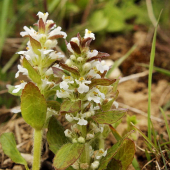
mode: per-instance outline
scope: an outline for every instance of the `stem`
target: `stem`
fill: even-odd
[[[105,147],[104,142],[103,135],[101,134],[100,133],[99,140],[99,149],[104,149],[104,145]]]
[[[35,129],[34,132],[34,142],[33,157],[34,155],[33,160],[33,166],[32,170],[39,170],[40,168],[40,162],[41,152],[42,138],[42,130],[39,130]]]

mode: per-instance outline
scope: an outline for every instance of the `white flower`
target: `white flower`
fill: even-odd
[[[89,37],[93,39],[94,40],[95,40],[95,36],[94,33],[93,33],[87,29],[85,29],[85,34],[84,38],[88,38]]]
[[[83,118],[78,118],[78,120],[79,120],[77,124],[82,125],[87,125],[88,121]]]
[[[60,92],[58,89],[56,94],[58,98],[69,98],[70,97],[70,93],[67,91],[63,89],[60,89]]]
[[[103,149],[100,149],[95,156],[96,156],[96,159],[101,159],[102,155],[103,156],[105,157],[107,154],[107,150],[104,151]]]
[[[101,103],[101,99],[105,99],[105,95],[98,90],[100,89],[94,88],[87,94],[86,98],[87,96],[88,101],[94,101],[96,103]]]
[[[57,115],[59,113],[53,109],[49,108],[47,108],[47,114],[46,119],[47,119],[53,115]]]
[[[24,88],[27,83],[28,82],[23,82],[19,85],[16,85],[14,91],[13,89],[12,93],[16,93],[20,91],[21,89],[25,89]]]
[[[93,170],[97,169],[99,165],[99,161],[93,161],[95,162],[91,163],[91,167]]]
[[[68,90],[69,86],[68,83],[69,83],[73,84],[74,82],[71,76],[67,76],[63,75],[62,79],[64,80],[60,83],[60,88],[65,89],[63,90]]]
[[[67,121],[72,122],[74,120],[73,116],[72,116],[68,114],[66,114],[65,117]]]
[[[87,53],[87,58],[91,58],[98,55],[98,51],[97,50],[93,50],[90,52],[89,50]]]
[[[19,73],[23,73],[23,75],[28,75],[28,70],[20,65],[18,65],[18,71],[15,75],[15,78],[19,77]]]
[[[89,71],[87,75],[87,77],[97,78],[97,79],[102,77],[97,73],[99,71],[95,68],[97,67],[95,67]]]
[[[42,81],[42,89],[46,89],[44,88],[52,86],[53,87],[55,85],[54,82],[47,81],[49,80],[47,79],[41,79]]]
[[[54,60],[61,59],[65,57],[64,54],[60,53],[62,52],[55,53],[57,52],[51,52],[49,56],[50,59]]]
[[[22,28],[26,31],[20,32],[20,35],[23,37],[29,35],[32,37],[34,37],[34,39],[37,39],[38,34],[37,33],[31,26],[30,30],[27,26],[25,26]]]
[[[67,128],[64,132],[64,133],[66,137],[70,137],[71,139],[72,132],[68,129]]]
[[[19,106],[15,107],[10,110],[12,113],[20,113],[21,111],[21,107]]]
[[[75,79],[76,83],[79,84],[78,92],[81,93],[88,92],[89,91],[89,87],[86,85],[85,84],[85,83],[88,84],[92,83],[90,82],[92,81],[87,81],[83,78],[85,77],[80,77],[79,80]]]
[[[61,31],[61,27],[58,27],[56,28],[49,33],[48,37],[49,39],[54,36],[59,35],[63,35],[64,40],[67,36],[67,34],[65,32]]]
[[[113,104],[114,106],[115,104],[116,109],[117,109],[119,105],[118,102],[114,101]]]
[[[45,74],[46,76],[53,75],[53,71],[51,67],[45,72]]]
[[[73,49],[72,48],[70,43],[67,44],[67,48],[70,52],[74,53]]]
[[[100,63],[100,61],[94,61],[93,64],[97,69],[99,71],[101,72],[99,73],[104,73],[105,70],[109,71],[107,70],[109,70],[109,66],[105,64],[105,62],[103,59]]]
[[[80,112],[80,114],[78,113],[76,117],[73,117],[74,120],[78,120],[77,124],[82,125],[87,125],[88,123],[88,121],[84,119],[86,116],[85,114],[81,114]]]
[[[46,23],[47,18],[49,14],[48,13],[48,12],[45,13],[39,12],[37,14],[40,20],[41,17],[44,23]]]

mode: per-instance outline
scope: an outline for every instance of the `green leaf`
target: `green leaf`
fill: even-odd
[[[116,99],[113,99],[111,100],[105,104],[101,105],[101,109],[104,111],[107,111],[111,109],[112,105],[115,100]]]
[[[26,58],[23,58],[23,67],[27,69],[28,70],[28,74],[32,81],[38,84],[41,84],[41,77],[37,72],[31,65],[27,60]]]
[[[12,134],[14,133],[8,132],[10,133],[5,133],[1,135],[0,140],[0,142],[2,146],[2,148],[5,154],[10,157],[13,162],[24,165],[26,169],[27,170],[28,170],[27,162],[25,160],[21,155],[19,151],[17,149],[14,135]]]
[[[61,148],[57,153],[55,157],[53,162],[53,166],[58,170],[64,170],[74,163],[80,156],[84,149],[84,144],[77,143],[71,144],[73,143],[68,143],[61,147]]]
[[[38,50],[42,48],[40,42],[36,40],[30,36],[29,35],[31,45],[34,52],[36,54],[40,56],[41,54],[42,53]]]
[[[22,89],[18,92],[16,93],[12,93],[12,92],[15,88],[15,86],[9,85],[7,85],[8,91],[9,93],[15,96],[21,96],[22,90]]]
[[[53,116],[52,117],[49,122],[47,135],[47,139],[49,146],[50,150],[55,154],[56,154],[60,147],[64,144],[68,143],[69,141],[67,137],[66,137],[64,133],[64,129],[63,127],[57,119]]]
[[[133,141],[127,138],[128,139],[125,139],[119,150],[113,158],[121,162],[122,168],[122,170],[127,170],[128,166],[131,164],[134,157],[135,151],[135,145]]]
[[[119,120],[126,114],[127,110],[125,109],[117,109],[113,110],[105,112],[98,112],[93,116],[92,117],[93,120],[100,124],[112,124],[118,121]]]
[[[109,163],[107,167],[107,170],[122,170],[122,166],[120,161],[116,160],[113,158],[112,159]]]
[[[36,129],[42,129],[44,124],[46,120],[46,117],[47,105],[46,101],[44,97],[40,92],[40,91],[37,86],[30,82],[25,87],[22,92],[21,99],[21,112],[23,117],[27,124],[28,124],[32,127]]]
[[[99,85],[104,86],[108,86],[114,83],[116,80],[111,80],[104,78],[100,78],[102,79],[93,79],[91,80],[91,84],[89,85],[91,89],[93,86]]]
[[[61,104],[59,102],[55,101],[47,101],[47,107],[48,107],[56,111],[59,111],[60,110],[60,106]]]
[[[104,30],[108,25],[108,18],[104,16],[103,10],[99,10],[94,12],[93,13],[90,18],[89,23],[90,25],[89,26],[92,31],[96,32]]]
[[[123,31],[126,27],[125,19],[124,18],[124,14],[122,13],[120,8],[119,8],[110,1],[111,2],[108,2],[105,6],[104,11],[103,9],[104,14],[108,19],[109,24],[108,25],[106,28],[106,31],[110,32]],[[116,16],[118,17],[115,17]]]
[[[64,101],[61,105],[60,112],[63,113],[69,113],[78,112],[81,108],[81,100],[77,100],[79,101],[70,102],[72,101]]]
[[[115,144],[110,148],[109,148],[106,156],[101,159],[99,169],[97,170],[102,170],[106,169],[107,166],[113,157],[116,161],[116,159],[121,162],[122,168],[122,170],[125,170],[129,165],[132,161],[134,156],[135,150],[135,146],[133,141],[127,138],[125,138]],[[120,157],[121,155],[122,157],[122,158]]]

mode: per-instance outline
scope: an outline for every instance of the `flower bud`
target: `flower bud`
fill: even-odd
[[[75,169],[79,169],[79,163],[77,161],[72,165],[71,166]]]
[[[77,61],[82,62],[83,61],[83,57],[79,57],[78,56]]]
[[[70,66],[72,65],[72,61],[69,59],[67,59],[66,62],[67,65]]]
[[[91,64],[87,62],[87,64],[86,62],[83,66],[83,70],[88,71],[91,69]]]
[[[72,60],[76,60],[76,59],[75,55],[71,55],[70,58]]]
[[[85,139],[83,137],[79,137],[78,140],[79,143],[85,143]]]
[[[81,163],[80,166],[81,169],[88,169],[89,167],[88,163]]]
[[[91,112],[89,111],[87,112],[85,112],[86,118],[92,117],[91,116]]]
[[[77,139],[73,138],[75,139],[72,139],[72,143],[77,143]]]
[[[86,135],[86,140],[89,140],[94,138],[94,134],[87,133],[89,134]]]
[[[92,170],[93,169],[97,169],[99,165],[99,161],[94,161],[91,165]]]

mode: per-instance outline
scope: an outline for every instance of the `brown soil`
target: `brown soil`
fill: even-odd
[[[149,63],[149,59],[151,47],[151,35],[149,35],[145,32],[141,31],[138,31],[128,36],[118,36],[107,39],[98,50],[107,52],[111,54],[110,58],[115,61],[124,55],[130,48],[134,43],[138,44],[138,47],[119,68],[123,76],[126,76],[145,71],[147,69],[140,66],[139,63]],[[120,83],[118,87],[119,93],[118,101],[120,107],[129,108],[128,115],[136,115],[138,121],[137,125],[142,132],[147,136],[147,120],[148,98],[148,93],[147,86],[148,76],[144,76],[144,77],[126,81],[127,82]],[[18,148],[28,162],[32,162],[32,142],[33,134],[32,130],[29,125],[26,124],[22,118],[18,115],[10,113],[10,109],[8,109],[3,105],[0,109],[0,134],[7,132],[14,132],[16,139]],[[159,109],[159,107],[163,107],[170,99],[170,88],[169,83],[170,77],[163,75],[159,73],[153,73],[152,96],[152,104],[151,108],[152,120],[154,128],[157,132],[158,136],[163,135],[163,138],[168,141],[168,136],[166,130],[164,121]],[[168,46],[169,44],[162,40],[158,38],[155,62],[156,66],[170,70],[170,53]],[[137,140],[135,140],[136,148],[136,152],[135,156],[139,163],[142,168],[147,162],[144,149],[147,148],[143,137],[136,132]],[[23,166],[17,165],[12,162],[8,157],[4,155],[0,146],[0,169],[24,170]],[[53,155],[48,149],[47,144],[44,139],[43,151],[42,156],[42,170],[52,170],[51,162]],[[156,160],[163,169],[163,164],[160,158],[155,159],[153,155],[152,164],[148,165],[143,169],[156,169]],[[121,124],[117,128],[117,130],[121,135],[127,127],[126,121],[127,120],[123,119]],[[112,134],[110,134],[106,141],[106,145],[109,147],[115,143],[115,140]],[[5,85],[11,82],[4,82],[0,81],[1,89],[5,89]],[[62,122],[64,126],[69,126],[61,116],[59,119]],[[19,99],[14,100],[12,106],[19,105]],[[170,115],[170,110],[166,110],[166,114],[169,122],[170,121],[170,117],[167,116]],[[6,96],[6,91],[1,90],[0,93],[2,97]],[[128,170],[132,170],[134,169],[131,165]],[[168,161],[167,153],[164,154]],[[16,64],[13,69],[16,70]],[[9,95],[10,99],[12,97]]]

